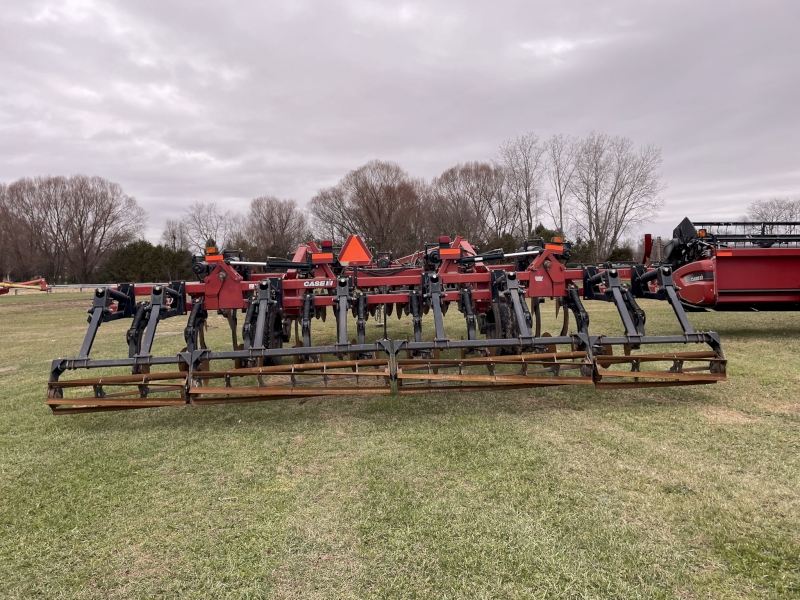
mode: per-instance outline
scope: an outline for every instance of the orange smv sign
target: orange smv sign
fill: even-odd
[[[368,266],[372,260],[372,255],[368,248],[360,237],[355,235],[350,235],[343,246],[339,254],[339,263],[344,266]]]

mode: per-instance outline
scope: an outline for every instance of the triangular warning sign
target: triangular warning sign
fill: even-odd
[[[368,266],[372,260],[372,255],[362,239],[358,236],[354,235],[350,235],[343,246],[339,254],[339,263],[344,266]]]

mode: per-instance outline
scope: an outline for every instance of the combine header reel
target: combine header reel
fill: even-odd
[[[86,337],[77,358],[53,360],[47,402],[56,414],[191,404],[197,405],[322,396],[496,390],[562,385],[595,385],[599,387],[645,387],[710,383],[725,379],[725,363],[716,333],[695,333],[673,291],[670,273],[662,270],[638,271],[611,268],[566,269],[569,245],[530,240],[516,253],[479,253],[466,239],[445,237],[415,254],[395,260],[384,253],[376,258],[359,237],[351,236],[340,249],[326,241],[299,246],[291,260],[247,261],[237,252],[218,252],[212,247],[192,264],[199,282],[176,282],[152,286],[121,284],[96,290]],[[645,315],[634,299],[633,287],[657,280],[662,287],[655,293],[669,297],[683,333],[669,336],[646,336]],[[127,359],[92,359],[89,355],[100,324],[121,319],[129,320]],[[582,303],[587,299],[615,303],[625,331],[621,336],[599,336],[589,331],[589,317]],[[177,316],[186,316],[185,349],[170,356],[154,356],[151,351],[159,322]],[[231,349],[210,349],[203,333],[211,310],[226,316],[231,330]],[[555,337],[542,332],[540,304],[549,297],[564,314],[562,329]],[[393,313],[411,325],[407,336],[391,339],[386,322]],[[385,317],[381,339],[367,339],[367,320],[379,309]],[[318,341],[312,334],[312,322],[333,316],[336,331],[323,331]],[[461,335],[452,338],[453,319],[444,317],[454,303],[464,321]],[[64,373],[88,368],[96,377],[66,380]],[[633,352],[656,344],[668,347],[660,353],[641,354]],[[684,344],[704,344],[708,351],[683,352]],[[650,367],[665,362],[664,371]],[[621,283],[636,276],[631,285]]]

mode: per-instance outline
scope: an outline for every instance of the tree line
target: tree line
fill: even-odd
[[[462,235],[481,247],[501,247],[512,240],[516,243],[533,236],[538,225],[581,242],[588,250],[587,261],[604,261],[635,227],[651,219],[662,205],[661,150],[652,145],[636,148],[629,138],[594,133],[583,139],[559,134],[546,140],[528,132],[502,144],[493,160],[461,163],[446,170],[430,181],[412,177],[396,163],[374,160],[350,172],[335,185],[318,191],[308,206],[315,232],[340,242],[353,231],[361,233],[368,245],[400,255],[411,252],[440,235]]]
[[[178,219],[167,220],[158,245],[143,240],[146,212],[114,182],[85,175],[25,178],[0,187],[0,275],[17,281],[44,275],[50,282],[158,281],[190,278],[191,254],[202,252],[209,238],[222,247],[241,249],[250,258],[285,256],[306,240],[330,238],[340,245],[350,233],[360,234],[371,248],[403,257],[442,235],[462,235],[483,249],[516,249],[526,238],[564,235],[575,242],[574,259],[584,262],[633,259],[633,252],[625,240],[635,227],[651,219],[662,205],[661,150],[653,145],[636,147],[629,138],[594,133],[582,139],[558,134],[545,140],[530,132],[502,143],[493,159],[456,164],[430,180],[413,177],[395,162],[373,160],[349,172],[336,184],[318,191],[304,209],[294,201],[264,195],[251,200],[246,214],[225,210],[216,202],[192,202]],[[800,220],[800,201],[774,199],[751,204],[748,220]]]
[[[77,175],[70,177],[40,177],[20,179],[7,186],[0,184],[0,274],[13,279],[26,279],[43,275],[50,282],[74,281],[79,282],[90,282],[114,251],[142,237],[146,220],[145,211],[117,184],[99,177]]]

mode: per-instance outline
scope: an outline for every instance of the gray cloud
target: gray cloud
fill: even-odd
[[[253,196],[271,194],[306,202],[316,191],[371,158],[394,159],[416,176],[432,177],[458,161],[490,158],[501,141],[522,132],[585,134],[593,130],[629,136],[638,144],[652,143],[663,147],[667,205],[650,228],[665,233],[683,216],[726,218],[740,215],[751,200],[778,195],[800,195],[800,135],[796,57],[800,55],[800,42],[794,32],[800,8],[793,0],[754,3],[729,1],[646,3],[634,0],[609,2],[453,2],[288,1],[224,6],[220,3],[175,2],[27,1],[5,2],[0,23],[0,181],[41,174],[95,173],[121,183],[150,213],[150,237],[156,238],[165,218],[178,215],[187,201],[217,200],[241,210]]]

